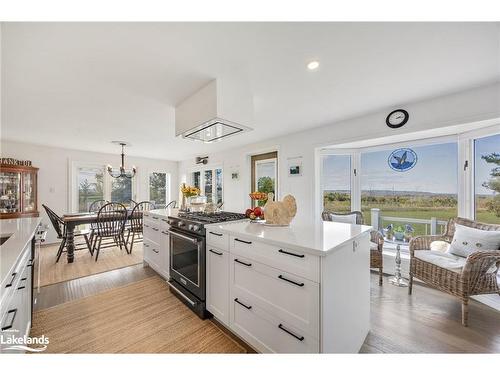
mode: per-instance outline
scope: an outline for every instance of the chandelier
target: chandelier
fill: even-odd
[[[124,154],[124,148],[125,146],[129,146],[131,145],[127,143],[122,141],[113,141],[112,143],[120,145],[122,150],[121,155],[121,164],[119,168],[117,169],[108,164],[107,169],[107,171],[111,177],[116,178],[124,177],[128,178],[132,178],[135,176],[136,172],[136,167],[134,166],[133,165],[131,170],[127,170],[125,169],[124,160],[125,155]]]

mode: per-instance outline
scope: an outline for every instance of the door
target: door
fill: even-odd
[[[36,196],[36,190],[37,186],[36,177],[36,173],[32,172],[24,172],[23,175],[22,198],[23,202],[22,205],[23,213],[28,213],[37,211]]]
[[[207,310],[211,312],[219,321],[226,325],[229,325],[229,254],[226,252],[219,249],[208,246],[207,251]]]

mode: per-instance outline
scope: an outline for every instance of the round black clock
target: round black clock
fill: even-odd
[[[406,124],[409,118],[409,115],[407,111],[402,109],[398,109],[393,111],[387,116],[386,121],[387,126],[391,128],[397,128],[401,127]]]

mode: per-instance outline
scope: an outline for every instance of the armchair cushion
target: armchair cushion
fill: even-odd
[[[414,257],[424,261],[449,270],[457,273],[461,273],[464,266],[466,262],[466,258],[453,255],[449,253],[444,253],[440,251],[432,250],[416,250],[414,253]]]
[[[496,250],[500,248],[500,231],[490,231],[473,228],[465,226],[459,224],[455,224],[455,232],[448,252],[453,255],[462,257],[466,257],[477,251],[486,250]]]

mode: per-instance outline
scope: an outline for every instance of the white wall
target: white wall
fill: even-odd
[[[39,168],[38,179],[38,207],[44,224],[50,224],[41,204],[45,204],[59,214],[70,211],[68,194],[70,162],[86,162],[108,164],[118,166],[120,162],[119,149],[116,154],[107,154],[43,146],[1,140],[0,157],[11,157],[16,159],[31,160],[33,165]],[[173,161],[159,160],[126,156],[125,160],[126,166],[136,165],[137,169],[137,181],[136,201],[148,200],[148,173],[153,171],[170,173],[171,183],[171,196],[174,200],[178,184],[178,163]],[[47,243],[57,240],[55,232],[50,225],[50,230]]]
[[[500,83],[486,86],[454,94],[418,102],[405,104],[397,103],[391,108],[375,113],[302,132],[292,134],[239,148],[217,153],[209,154],[209,165],[221,165],[224,169],[224,209],[230,211],[242,211],[250,205],[248,194],[250,190],[250,155],[271,150],[278,150],[279,158],[279,195],[293,194],[297,200],[298,212],[293,224],[305,224],[317,218],[315,199],[315,170],[318,166],[315,162],[315,152],[317,148],[330,145],[391,136],[407,133],[414,133],[463,124],[483,121],[500,118]],[[402,128],[397,130],[388,128],[385,123],[385,118],[391,110],[400,107],[409,111],[410,121]],[[287,170],[287,159],[302,156],[303,171],[301,176],[289,177]],[[179,163],[179,174],[180,182],[186,181],[187,173],[196,166],[193,158]],[[240,179],[235,181],[231,179],[231,171],[239,171]]]

